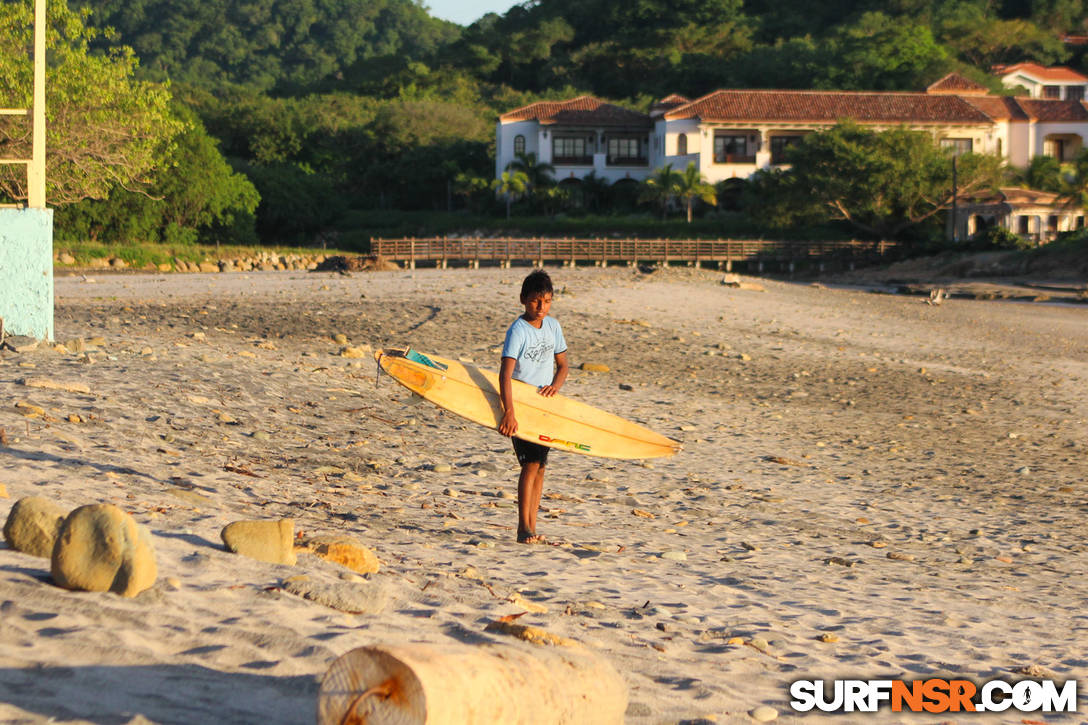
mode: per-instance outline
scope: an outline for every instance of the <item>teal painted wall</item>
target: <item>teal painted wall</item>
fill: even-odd
[[[49,209],[0,209],[0,316],[4,322],[5,335],[30,335],[36,338],[52,340],[54,336],[54,291],[52,246],[53,230],[53,211]]]

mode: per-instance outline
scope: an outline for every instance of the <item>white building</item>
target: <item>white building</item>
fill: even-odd
[[[1055,239],[1059,233],[1081,229],[1085,224],[1084,210],[1069,206],[1058,194],[1021,188],[1001,188],[996,193],[982,194],[970,199],[963,200],[956,216],[956,238],[966,239],[991,227],[1003,227],[1024,238],[1042,244]],[[952,230],[952,219],[949,215],[946,225],[950,237]]]
[[[497,125],[496,177],[503,172],[519,152],[531,153],[555,167],[557,180],[579,179],[591,173],[612,182],[624,179],[641,180],[667,163],[679,170],[694,162],[709,182],[748,177],[757,170],[785,164],[785,150],[808,133],[825,130],[846,118],[876,130],[902,126],[930,132],[940,143],[962,152],[996,153],[1018,167],[1027,165],[1035,156],[1046,155],[1069,162],[1088,140],[1088,106],[1081,100],[1041,99],[989,95],[985,88],[955,73],[932,84],[924,93],[767,90],[719,90],[691,101],[675,94],[655,103],[648,115],[585,96],[559,102],[538,102],[501,115]]]
[[[538,102],[500,115],[497,130],[496,177],[500,175],[519,153],[534,154],[539,162],[553,164],[557,181],[583,178],[591,173],[611,183],[626,179],[641,181],[650,174],[650,139],[653,126],[648,115],[603,102],[590,96],[583,96],[561,102]]]
[[[1009,65],[997,65],[992,69],[1006,87],[1011,88],[1024,87],[1031,98],[1054,100],[1085,100],[1088,87],[1088,77],[1068,68],[1059,66],[1048,67],[1033,63],[1026,62]]]

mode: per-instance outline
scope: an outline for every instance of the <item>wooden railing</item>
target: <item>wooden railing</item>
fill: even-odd
[[[856,257],[882,256],[895,247],[895,242],[846,240],[818,241],[727,240],[560,239],[498,238],[408,238],[392,239],[374,238],[371,243],[371,253],[386,260],[414,264],[432,262],[444,266],[451,262],[468,262],[478,266],[480,262],[497,262],[507,265],[516,262],[538,263],[553,262],[573,263],[650,262],[729,263],[751,261],[781,261],[790,262],[835,256]]]

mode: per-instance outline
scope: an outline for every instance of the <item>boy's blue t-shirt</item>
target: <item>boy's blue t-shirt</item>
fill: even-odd
[[[501,357],[513,358],[516,362],[512,377],[516,379],[538,387],[550,385],[554,379],[554,356],[568,350],[559,322],[547,315],[542,321],[542,327],[537,329],[519,316],[507,331]]]

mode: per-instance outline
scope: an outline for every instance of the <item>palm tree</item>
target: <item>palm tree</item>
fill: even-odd
[[[711,205],[717,205],[716,188],[705,180],[694,162],[690,162],[684,172],[676,176],[675,195],[682,200],[686,208],[688,224],[692,223],[694,200],[699,199]]]
[[[662,217],[664,220],[667,211],[668,203],[677,193],[678,182],[681,175],[677,172],[672,170],[672,163],[665,165],[644,182],[639,198],[639,202],[661,203],[662,211]]]
[[[605,178],[597,176],[595,171],[591,171],[581,179],[581,187],[583,202],[586,208],[595,211],[599,211],[609,191],[609,182]]]
[[[1059,201],[1064,208],[1088,208],[1088,149],[1081,149],[1070,164],[1065,165],[1061,168]]]
[[[506,170],[524,173],[527,179],[528,187],[528,193],[530,197],[535,189],[548,186],[555,182],[553,177],[555,169],[551,163],[539,163],[535,153],[520,153],[516,154],[516,158],[507,165]]]
[[[529,188],[529,180],[527,175],[521,171],[505,171],[493,184],[497,192],[505,197],[506,205],[506,215],[509,220],[511,216],[511,207],[513,200],[520,197],[528,192]]]

